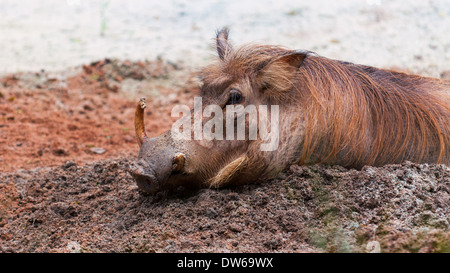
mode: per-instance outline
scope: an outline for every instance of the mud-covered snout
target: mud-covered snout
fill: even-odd
[[[176,153],[170,142],[167,135],[163,135],[155,138],[147,139],[142,145],[140,151],[138,160],[131,165],[130,170],[131,174],[135,180],[140,190],[147,193],[152,194],[167,186],[167,182],[170,176],[175,172],[177,164],[175,164]]]
[[[157,179],[153,169],[143,167],[143,166],[142,162],[137,162],[132,164],[130,168],[130,172],[137,184],[139,189],[146,193],[151,194],[155,193],[160,190],[161,186],[159,181]]]
[[[174,142],[169,131],[157,137],[144,139],[140,148],[138,160],[131,165],[130,170],[131,175],[135,180],[140,190],[146,193],[153,194],[162,189],[168,188],[178,181],[179,176],[184,173],[185,161],[185,154],[179,150],[183,147],[178,147]]]

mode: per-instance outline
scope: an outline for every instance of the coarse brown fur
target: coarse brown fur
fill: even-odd
[[[234,49],[218,36],[218,47],[226,47],[219,52],[220,61],[203,69],[202,73],[204,84],[202,96],[218,96],[236,83],[246,79],[252,87],[245,95],[257,98],[252,103],[278,104],[285,109],[280,115],[282,120],[288,116],[296,116],[298,121],[283,127],[281,141],[288,140],[277,152],[283,156],[287,154],[297,157],[290,160],[302,164],[326,163],[358,168],[368,164],[377,166],[392,163],[400,163],[406,160],[415,162],[438,163],[450,164],[450,83],[442,80],[413,75],[325,58],[310,52],[295,51],[276,46],[255,45],[251,44]],[[248,158],[256,157],[247,153]],[[293,134],[294,138],[285,135]],[[275,161],[270,164],[279,164]]]

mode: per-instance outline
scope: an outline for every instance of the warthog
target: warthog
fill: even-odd
[[[400,163],[407,160],[419,163],[450,163],[450,83],[442,80],[413,75],[325,58],[309,51],[290,50],[277,46],[250,44],[234,49],[228,41],[228,28],[218,31],[216,42],[219,60],[201,70],[200,77],[203,83],[201,87],[202,111],[209,105],[215,105],[226,115],[232,105],[253,106],[258,113],[262,110],[257,106],[278,106],[276,128],[271,127],[271,119],[263,116],[250,117],[246,112],[230,116],[234,125],[243,114],[246,133],[255,121],[277,133],[275,149],[261,150],[261,144],[268,140],[261,137],[250,139],[247,133],[244,138],[230,140],[223,138],[175,138],[172,130],[154,138],[148,138],[144,129],[143,113],[146,101],[142,98],[136,109],[135,126],[140,149],[138,161],[131,166],[131,173],[141,190],[148,193],[181,185],[188,186],[220,187],[226,185],[235,185],[273,178],[290,164],[336,164],[350,168],[360,168],[365,165],[379,166],[390,163]],[[230,131],[225,125],[215,124],[211,134],[217,130]],[[210,115],[200,119],[200,127],[212,119]],[[187,117],[195,120],[196,111],[192,110]],[[271,116],[272,107],[266,107],[265,111]],[[182,126],[190,127],[191,119]]]

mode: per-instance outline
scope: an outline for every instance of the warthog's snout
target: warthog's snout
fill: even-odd
[[[143,147],[144,153],[141,155],[139,160],[131,165],[129,170],[132,176],[135,180],[140,190],[149,194],[153,194],[164,188],[169,187],[184,176],[181,173],[184,167],[185,157],[183,153],[171,153],[171,149],[164,149],[167,147],[155,144],[162,140],[154,138],[149,140],[148,147]],[[145,152],[149,150],[153,151],[150,154]],[[145,155],[148,154],[151,158]]]
[[[160,188],[160,184],[157,180],[153,170],[147,170],[147,171],[143,168],[139,162],[133,164],[130,168],[130,172],[132,176],[135,180],[139,188],[140,189],[144,192],[151,194],[157,192]]]
[[[129,171],[137,183],[139,189],[146,193],[153,194],[160,190],[169,186],[169,181],[176,180],[184,166],[184,161],[185,159],[184,154],[174,152],[174,150],[168,142],[170,142],[165,135],[158,137],[145,140],[142,145],[138,161],[132,164]]]

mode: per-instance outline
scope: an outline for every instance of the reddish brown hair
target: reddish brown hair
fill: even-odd
[[[323,163],[338,164],[349,167],[361,167],[365,165],[381,165],[389,163],[399,163],[405,160],[420,162],[450,163],[450,102],[449,97],[450,83],[437,79],[429,78],[324,58],[309,52],[298,52],[274,46],[247,45],[233,51],[225,40],[218,37],[218,48],[221,61],[204,69],[202,74],[205,82],[204,92],[214,92],[211,90],[222,90],[231,83],[243,77],[248,77],[257,92],[263,92],[270,102],[280,104],[280,107],[292,107],[291,114],[302,116],[304,120],[304,138],[298,143],[299,149],[297,161],[301,164]]]
[[[450,123],[449,84],[437,79],[423,77],[332,60],[321,57],[310,57],[305,60],[298,74],[299,92],[303,93],[307,99],[305,105],[305,139],[300,163],[307,163],[314,154],[322,155],[321,161],[336,161],[345,166],[382,165],[388,163],[398,163],[403,161],[449,163]]]

